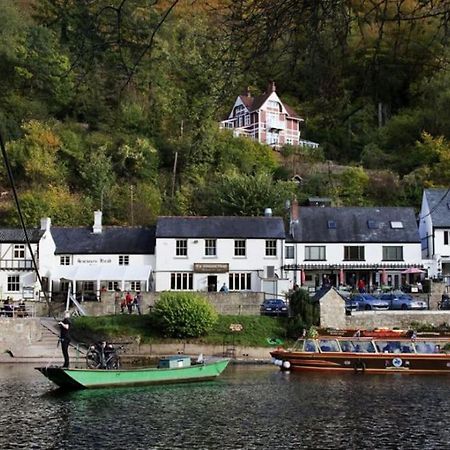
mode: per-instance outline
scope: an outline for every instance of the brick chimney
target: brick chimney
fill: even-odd
[[[290,217],[291,223],[295,223],[298,222],[299,216],[299,207],[298,202],[296,198],[294,198],[291,203]]]
[[[93,232],[94,234],[98,234],[102,233],[102,211],[98,210],[94,212],[94,219]]]

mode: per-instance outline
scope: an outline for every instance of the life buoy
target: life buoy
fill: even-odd
[[[355,373],[364,373],[366,369],[366,364],[360,359],[354,361],[353,366]]]
[[[403,362],[401,358],[397,357],[392,360],[392,365],[397,368],[401,367],[403,364]]]

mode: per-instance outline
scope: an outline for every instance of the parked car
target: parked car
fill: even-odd
[[[345,298],[345,309],[347,313],[351,313],[349,312],[354,311],[358,310],[359,306],[358,302],[352,298],[348,297],[350,298]]]
[[[381,299],[369,294],[362,293],[352,296],[352,300],[357,302],[359,310],[389,310],[389,303],[385,300]]]
[[[414,298],[407,294],[400,292],[393,292],[380,295],[380,299],[384,300],[389,302],[389,309],[394,310],[412,310],[410,309],[418,310],[422,310],[427,309],[427,305],[426,301]]]
[[[267,299],[261,304],[260,311],[261,315],[266,315],[287,316],[288,314],[288,308],[286,303],[281,299]]]

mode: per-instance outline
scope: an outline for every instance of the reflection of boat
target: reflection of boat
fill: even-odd
[[[213,379],[221,374],[225,369],[229,363],[229,359],[217,359],[205,361],[201,363],[191,364],[191,358],[184,356],[171,356],[160,360],[158,367],[152,368],[143,368],[112,370],[96,369],[70,369],[58,367],[40,367],[36,369],[60,387],[68,389],[98,388],[104,387],[133,386],[155,384],[178,383],[204,381]]]
[[[291,350],[286,350],[279,348],[271,352],[273,362],[283,370],[308,371],[386,373],[446,374],[450,374],[450,344],[450,336],[443,337],[423,338],[400,336],[396,337],[322,336],[315,338],[300,338]]]

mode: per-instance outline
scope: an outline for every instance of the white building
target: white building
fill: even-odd
[[[225,284],[230,291],[252,291],[276,294],[286,289],[288,281],[281,279],[281,270],[285,232],[283,219],[273,217],[160,217],[157,222],[156,235],[156,257],[154,277],[156,290],[218,291]]]
[[[376,208],[350,207],[335,208],[331,207],[298,207],[297,203],[293,202],[291,214],[291,223],[290,238],[286,240],[284,269],[293,283],[315,289],[325,284],[355,286],[360,279],[370,288],[382,285],[400,287],[407,278],[401,273],[408,268],[422,268],[419,236],[413,208],[384,207]]]
[[[447,284],[450,284],[450,189],[424,189],[419,220],[419,232],[421,241],[422,253],[422,257],[429,270],[430,275],[434,277],[442,277],[447,279]]]
[[[119,289],[123,291],[148,291],[152,289],[152,268],[154,264],[155,228],[127,227],[106,227],[102,225],[102,211],[95,211],[94,227],[52,227],[49,219],[43,219],[41,227],[45,233],[45,245],[41,245],[46,259],[41,258],[41,271],[46,277],[50,294],[54,298],[59,294],[65,296],[69,287],[76,292],[78,298],[83,300],[98,299],[101,291],[113,291]]]
[[[37,274],[34,269],[32,257],[23,230],[19,229],[0,229],[0,298],[3,299],[9,297],[14,300],[25,299],[35,299]],[[30,242],[31,250],[37,264],[39,264],[40,252],[40,240],[44,233],[40,230],[36,229],[31,229],[26,231]]]

